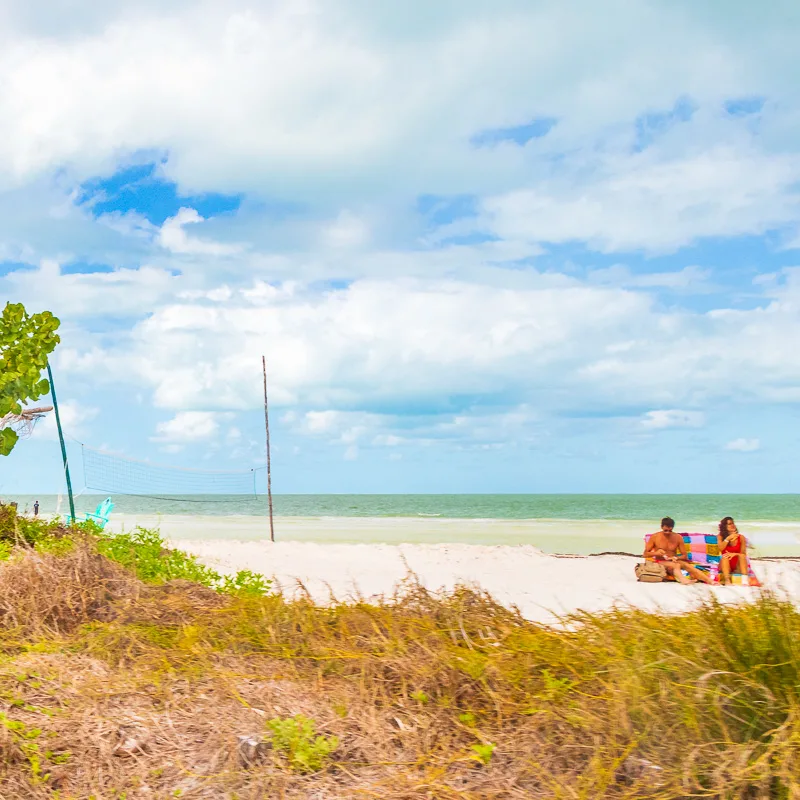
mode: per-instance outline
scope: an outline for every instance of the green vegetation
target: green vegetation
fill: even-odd
[[[316,731],[316,722],[301,715],[286,719],[275,718],[266,723],[272,735],[271,742],[274,749],[286,756],[289,768],[301,773],[312,773],[322,769],[338,746],[339,740],[334,736],[319,735]]]
[[[510,799],[677,798],[795,799],[800,771],[800,613],[789,603],[768,595],[748,606],[713,605],[679,617],[630,610],[570,617],[558,629],[530,623],[481,594],[464,588],[439,597],[410,582],[402,593],[381,603],[331,603],[327,608],[269,591],[249,573],[226,582],[187,556],[172,556],[155,533],[139,531],[117,540],[86,527],[53,550],[65,537],[55,528],[35,529],[0,516],[0,536],[10,555],[0,567],[0,796],[35,798],[131,797],[438,798]],[[258,758],[241,760],[238,741],[253,741]]]
[[[10,557],[15,546],[30,547],[40,553],[63,554],[72,550],[78,541],[89,542],[98,553],[123,566],[144,583],[159,584],[177,580],[189,581],[226,594],[242,596],[261,596],[270,592],[270,583],[265,577],[244,569],[233,576],[224,576],[200,563],[196,557],[179,550],[169,549],[158,531],[139,528],[127,533],[110,534],[103,531],[91,521],[80,523],[73,529],[67,530],[58,519],[46,522],[17,515],[11,506],[0,505],[0,560]]]
[[[50,390],[49,382],[41,377],[42,371],[46,368],[49,354],[53,351],[60,340],[56,332],[60,324],[59,320],[48,311],[29,316],[22,304],[7,303],[0,317],[0,422],[8,415],[18,415],[22,410],[22,405],[47,394]],[[16,431],[0,424],[0,455],[6,456],[10,454],[19,438]]]

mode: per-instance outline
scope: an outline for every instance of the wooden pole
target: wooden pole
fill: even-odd
[[[69,500],[71,519],[71,525],[75,525],[76,521],[73,495],[67,455],[61,423],[56,394],[52,373],[49,361],[47,367],[48,376],[55,414],[65,474]]]
[[[269,514],[270,532],[270,541],[275,542],[273,516],[273,505],[271,487],[271,469],[270,446],[270,440],[268,410],[267,387],[267,377],[265,356],[262,355],[263,380],[264,390],[264,402],[266,433],[266,449],[267,471],[267,487]]]

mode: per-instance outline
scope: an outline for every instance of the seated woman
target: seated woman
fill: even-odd
[[[745,537],[740,534],[732,517],[726,516],[719,523],[718,541],[720,549],[720,561],[721,581],[724,585],[730,583],[731,572],[737,572],[743,575],[748,575],[747,556],[747,546]]]

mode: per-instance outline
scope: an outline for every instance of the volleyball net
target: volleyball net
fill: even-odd
[[[185,500],[192,496],[202,496],[202,502],[224,501],[225,497],[233,495],[256,497],[258,482],[263,467],[237,471],[214,471],[156,465],[103,451],[81,444],[84,484],[86,489],[110,494],[138,496],[167,500],[180,497]]]

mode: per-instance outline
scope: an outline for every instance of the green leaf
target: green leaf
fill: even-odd
[[[6,456],[9,455],[18,440],[18,434],[10,428],[5,428],[0,431],[0,455]]]
[[[29,315],[22,304],[7,303],[0,316],[0,418],[10,413],[19,413],[22,404],[36,400],[50,391],[49,382],[41,376],[47,365],[48,358],[61,339],[55,332],[60,324],[59,320],[49,311]],[[9,455],[20,437],[12,430],[5,428],[0,430],[0,455]]]

